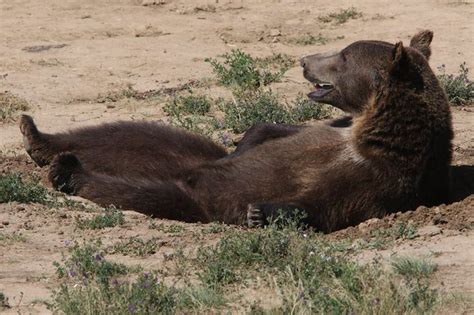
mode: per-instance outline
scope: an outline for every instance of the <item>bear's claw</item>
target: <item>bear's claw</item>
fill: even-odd
[[[248,227],[253,228],[263,227],[264,225],[264,215],[261,209],[252,204],[249,204],[247,210],[247,223]]]

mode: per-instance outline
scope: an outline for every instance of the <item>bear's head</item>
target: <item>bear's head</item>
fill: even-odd
[[[403,47],[402,43],[395,44],[379,41],[358,41],[351,44],[339,52],[335,53],[309,55],[301,58],[300,63],[304,70],[304,77],[314,85],[315,90],[307,95],[313,100],[332,105],[354,115],[362,112],[369,100],[377,91],[380,85],[387,81],[390,76],[399,76],[401,80],[407,80],[408,88],[423,89],[425,79],[430,81],[429,85],[438,84],[428,64],[428,60],[431,54],[430,44],[433,37],[433,32],[426,30],[415,35],[411,40],[409,47]]]

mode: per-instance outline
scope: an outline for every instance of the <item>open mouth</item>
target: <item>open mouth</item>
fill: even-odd
[[[308,94],[308,97],[312,99],[318,99],[323,97],[331,92],[334,88],[335,87],[331,84],[327,82],[323,82],[319,83],[314,83],[314,86],[315,90]]]

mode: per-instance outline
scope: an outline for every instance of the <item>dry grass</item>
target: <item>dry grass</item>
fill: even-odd
[[[30,106],[27,101],[7,91],[0,93],[0,121],[6,121],[14,119],[18,114],[18,112],[23,111],[30,109]]]

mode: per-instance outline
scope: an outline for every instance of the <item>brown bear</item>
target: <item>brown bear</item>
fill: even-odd
[[[450,111],[446,97],[428,62],[432,32],[424,31],[414,36],[409,47],[377,41],[357,41],[335,54],[306,56],[301,61],[305,76],[316,88],[308,97],[338,107],[352,114],[352,118],[313,127],[273,126],[256,127],[250,131],[237,154],[226,156],[223,150],[208,140],[161,125],[150,134],[134,131],[137,125],[124,123],[101,126],[57,136],[48,136],[62,144],[53,149],[53,140],[44,141],[32,122],[25,117],[21,124],[27,148],[35,159],[50,162],[52,155],[62,151],[72,151],[58,154],[50,164],[50,180],[58,189],[84,197],[103,205],[113,204],[157,217],[194,222],[222,221],[226,223],[243,224],[246,220],[248,204],[274,204],[300,208],[308,213],[307,223],[323,231],[331,231],[391,212],[412,209],[421,204],[430,205],[447,201],[449,196],[449,166],[451,159],[451,141],[453,136]],[[135,139],[145,146],[138,148],[128,141],[127,131],[133,132]],[[154,136],[157,145],[147,152],[147,136]],[[123,129],[121,138],[103,129]],[[124,149],[138,155],[139,165],[133,161],[133,154],[123,154]],[[127,157],[126,161],[115,162],[115,154]],[[108,169],[108,163],[115,166],[113,172]],[[163,137],[169,137],[174,141],[166,141]],[[95,139],[88,144],[87,137]],[[78,137],[82,132],[88,136]],[[81,150],[91,151],[85,155]],[[146,174],[138,169],[145,168]]]

